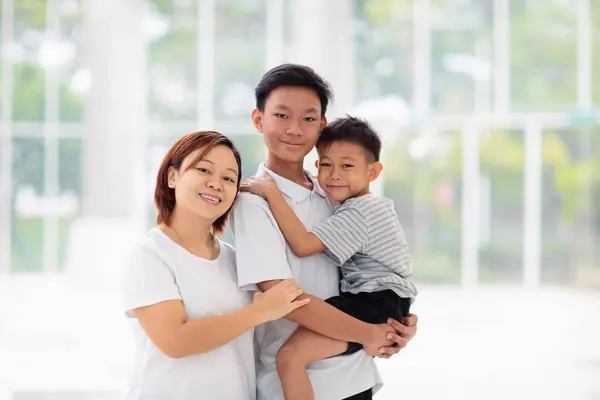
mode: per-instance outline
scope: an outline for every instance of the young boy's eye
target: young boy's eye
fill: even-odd
[[[320,163],[320,167],[330,167],[330,164],[328,163]]]
[[[342,167],[345,168],[350,168],[354,167],[353,165],[349,164],[343,164]]]

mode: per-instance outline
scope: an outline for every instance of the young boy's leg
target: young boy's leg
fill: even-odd
[[[314,399],[314,393],[306,369],[309,364],[344,353],[348,347],[348,343],[327,337],[302,327],[299,327],[290,337],[278,351],[276,361],[277,371],[282,384],[285,400],[306,400]]]

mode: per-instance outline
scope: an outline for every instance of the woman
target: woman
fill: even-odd
[[[158,172],[154,200],[158,210],[157,227],[151,229],[135,247],[126,265],[124,277],[124,294],[126,315],[131,318],[137,349],[134,369],[128,399],[194,399],[215,398],[248,400],[256,397],[252,329],[262,323],[280,318],[308,302],[295,299],[303,293],[293,280],[287,280],[270,290],[255,297],[253,303],[237,286],[234,248],[216,238],[224,229],[228,214],[239,189],[241,165],[240,155],[231,141],[217,132],[208,131],[189,134],[178,140],[166,154]]]

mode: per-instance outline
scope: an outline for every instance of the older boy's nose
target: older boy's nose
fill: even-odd
[[[289,127],[288,127],[286,131],[286,134],[292,136],[302,136],[304,132],[303,131],[298,125],[294,125]]]

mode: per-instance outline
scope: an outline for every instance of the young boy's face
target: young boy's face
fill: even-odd
[[[382,167],[381,163],[371,160],[363,147],[358,144],[342,141],[338,141],[319,149],[319,159],[317,162],[319,184],[328,195],[338,202],[342,202],[348,199],[369,193],[369,183],[376,179],[381,171]]]

